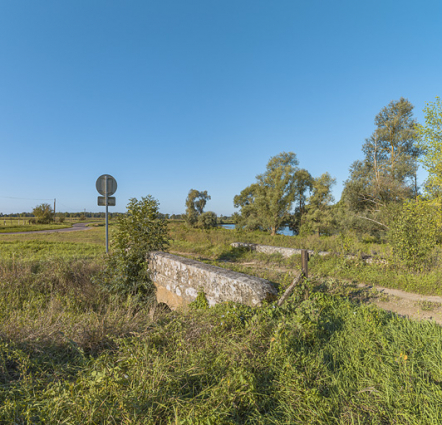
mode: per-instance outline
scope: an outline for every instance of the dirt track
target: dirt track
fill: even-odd
[[[66,228],[47,230],[20,232],[0,233],[0,237],[2,235],[8,235],[27,234],[31,234],[48,233],[69,232],[87,230],[91,229],[91,227],[87,227],[88,223],[76,223],[70,228]]]

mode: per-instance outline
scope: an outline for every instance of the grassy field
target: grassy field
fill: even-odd
[[[9,222],[7,226],[1,225],[0,228],[0,233],[26,232],[34,231],[49,230],[64,228],[69,228],[73,226],[69,223],[65,223],[61,224],[60,223],[52,224],[9,224]]]
[[[270,303],[257,309],[228,303],[208,309],[203,305],[169,313],[132,298],[121,299],[104,292],[97,283],[104,250],[104,228],[98,227],[82,232],[39,235],[0,235],[0,423],[11,424],[396,424],[442,424],[442,328],[431,322],[414,322],[366,304],[367,293],[361,292],[353,283],[325,276],[337,270],[339,257],[322,262],[313,258],[310,263],[313,277],[298,288],[282,308]],[[232,249],[229,244],[234,241],[249,241],[276,245],[301,247],[336,250],[340,240],[313,240],[240,233],[221,229],[207,232],[190,230],[175,222],[171,227],[171,250],[212,263],[269,277],[282,289],[290,282],[291,274],[300,266],[297,256],[288,259]],[[341,270],[356,274],[361,266],[341,259]],[[388,248],[372,244],[367,247],[388,256]],[[368,246],[356,242],[352,249]],[[382,271],[374,269],[373,275],[381,276]]]

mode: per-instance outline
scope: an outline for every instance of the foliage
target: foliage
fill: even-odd
[[[146,258],[149,251],[164,250],[168,244],[168,234],[166,221],[160,218],[158,209],[159,205],[155,199],[149,195],[139,201],[135,198],[130,199],[127,208],[127,214],[119,216],[116,230],[113,232],[111,252],[106,259],[106,265],[99,282],[107,291],[120,295],[139,295],[146,299],[153,297],[155,289],[150,277]]]
[[[185,219],[188,224],[193,227],[197,227],[198,223],[199,217],[203,214],[205,205],[206,205],[207,201],[211,199],[210,195],[208,195],[207,191],[200,191],[193,189],[191,189],[186,200],[186,214]]]
[[[203,309],[204,310],[209,308],[209,304],[206,297],[204,292],[200,291],[197,295],[196,299],[189,304],[189,308],[197,310],[199,309]]]
[[[198,218],[198,227],[205,229],[213,228],[217,226],[217,215],[213,212],[211,211],[207,211],[209,212],[203,212]]]
[[[38,223],[45,224],[47,224],[53,221],[53,211],[50,205],[46,203],[42,203],[34,208],[33,210],[33,214],[36,218]]]
[[[436,96],[436,101],[427,104],[424,110],[425,114],[425,124],[416,126],[419,137],[417,144],[418,147],[423,150],[423,156],[420,160],[429,174],[426,184],[427,193],[432,197],[436,194],[439,198],[442,185],[442,104],[440,98]]]
[[[417,160],[422,151],[414,145],[417,137],[416,123],[412,115],[413,105],[406,99],[402,98],[398,101],[393,101],[387,106],[382,109],[375,119],[376,129],[370,138],[366,139],[362,149],[365,156],[364,160],[354,162],[350,169],[350,178],[346,181],[342,197],[351,212],[355,213],[359,219],[371,221],[373,230],[378,232],[379,228],[388,229],[388,223],[383,213],[386,207],[393,203],[401,204],[404,200],[416,197],[418,189],[416,180]]]
[[[309,172],[305,169],[300,169],[295,172],[296,187],[295,192],[295,199],[297,203],[294,214],[290,215],[287,224],[292,231],[299,233],[301,228],[305,222],[305,215],[307,211],[306,207],[308,199],[307,192],[311,193],[313,189],[314,179]]]
[[[426,202],[419,200],[406,202],[403,206],[402,211],[397,216],[390,229],[389,235],[394,255],[403,265],[410,269],[420,271],[429,266],[432,259],[431,255],[436,244],[438,233],[437,219],[438,209]]]
[[[292,205],[295,200],[296,189],[296,174],[298,163],[295,152],[283,152],[269,160],[266,171],[256,177],[257,182],[242,191],[240,195],[235,196],[234,201],[234,207],[241,207],[241,214],[245,223],[250,222],[249,228],[260,228],[270,230],[272,235],[275,235],[279,228],[287,222]]]
[[[307,213],[305,215],[305,222],[304,226],[308,226],[308,228],[319,235],[322,233],[329,233],[332,225],[333,217],[330,205],[334,200],[331,192],[331,188],[337,181],[328,174],[330,173],[325,173],[313,180],[313,189],[312,194],[309,198],[308,201]]]
[[[228,424],[376,424],[393,423],[422,425],[441,423],[440,395],[441,365],[437,360],[442,356],[440,327],[430,322],[416,322],[343,298],[346,288],[340,281],[310,282],[310,298],[306,301],[301,287],[282,308],[271,304],[257,309],[229,302],[211,308],[169,313],[152,321],[142,304],[116,302],[98,291],[81,273],[87,270],[76,263],[57,271],[59,277],[73,275],[67,282],[69,292],[57,285],[34,285],[27,290],[33,274],[27,272],[25,281],[18,276],[2,276],[0,283],[3,296],[0,300],[0,380],[0,422],[6,424],[21,423],[65,423]]]

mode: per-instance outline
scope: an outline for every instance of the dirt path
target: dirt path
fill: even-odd
[[[373,298],[370,302],[385,310],[397,313],[397,314],[417,320],[432,320],[439,324],[442,324],[442,297],[438,296],[426,296],[418,294],[405,292],[405,291],[374,286],[374,288],[379,295]],[[370,289],[371,287],[363,284],[359,284],[358,287]]]
[[[69,232],[78,231],[89,230],[92,228],[87,226],[87,225],[91,223],[74,223],[71,228],[66,228],[47,230],[32,231],[24,232],[16,232],[4,233],[0,233],[0,237],[2,235],[8,235],[29,234],[50,233],[65,232]]]

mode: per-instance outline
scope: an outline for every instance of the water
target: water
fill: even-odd
[[[277,233],[277,234],[289,236],[295,236],[294,232],[291,230],[290,230],[288,226],[287,226],[280,228]],[[233,224],[223,224],[219,226],[226,229],[231,229],[229,230],[235,229],[235,225]]]

